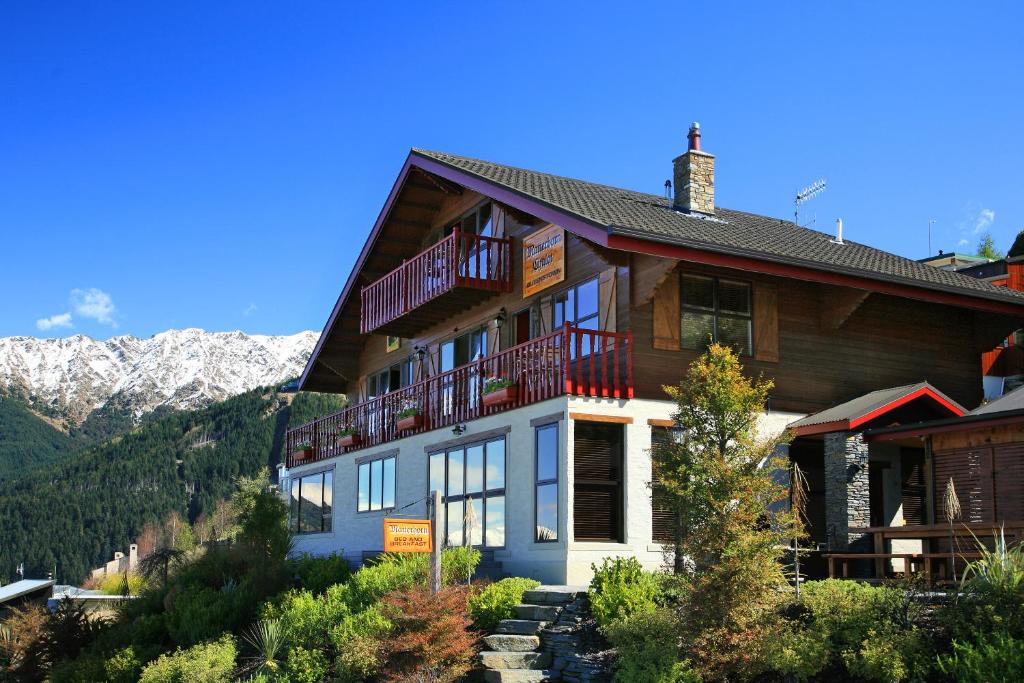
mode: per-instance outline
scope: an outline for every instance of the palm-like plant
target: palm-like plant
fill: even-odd
[[[1016,594],[1024,588],[1024,549],[1019,545],[1009,548],[1005,536],[1005,530],[1001,527],[998,535],[994,536],[994,549],[990,550],[975,536],[975,542],[980,558],[966,565],[960,588],[977,592],[988,591],[1004,594]]]
[[[171,567],[179,564],[184,560],[186,553],[179,549],[169,546],[165,546],[155,550],[141,559],[138,566],[140,574],[150,580],[160,576],[163,584],[167,584]]]
[[[280,619],[264,619],[251,626],[249,630],[243,634],[243,638],[253,649],[257,653],[252,659],[251,669],[255,673],[274,673],[278,671],[281,665],[279,659],[285,645],[286,633]]]

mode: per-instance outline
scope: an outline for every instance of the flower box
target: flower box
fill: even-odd
[[[301,447],[294,451],[292,455],[293,461],[299,462],[312,458],[313,450],[312,446],[307,446],[305,447]]]
[[[353,447],[361,444],[361,436],[357,433],[351,433],[349,434],[345,434],[339,435],[338,442],[341,447]]]
[[[422,426],[423,422],[423,415],[418,413],[416,414],[412,414],[402,417],[397,420],[396,426],[399,431],[404,431],[418,428]]]
[[[518,399],[518,386],[512,385],[493,390],[483,395],[483,405],[488,407],[506,404],[513,402]]]

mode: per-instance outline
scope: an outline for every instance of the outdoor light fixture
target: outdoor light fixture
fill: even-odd
[[[419,361],[422,362],[427,355],[427,351],[425,347],[421,346],[413,347]]]
[[[463,434],[467,431],[467,426],[462,424],[457,424],[452,428],[452,432],[457,438]]]
[[[499,329],[502,327],[507,318],[507,312],[505,308],[506,307],[502,307],[497,314],[494,320],[495,326]]]

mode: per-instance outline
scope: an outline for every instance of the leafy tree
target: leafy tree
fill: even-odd
[[[1022,229],[1017,235],[1008,253],[1008,257],[1012,258],[1024,255],[1024,229]]]
[[[777,509],[788,497],[788,489],[777,481],[776,474],[787,465],[773,454],[785,437],[761,438],[757,433],[757,419],[764,409],[772,383],[761,379],[755,381],[745,377],[736,354],[726,346],[714,344],[691,365],[679,387],[664,387],[677,404],[675,419],[681,430],[681,439],[655,446],[653,456],[657,483],[654,490],[657,501],[673,510],[675,523],[674,570],[687,585],[683,620],[693,661],[701,663],[710,678],[738,675],[765,632],[766,623],[778,601],[779,589],[787,584],[781,559],[798,523],[794,515]]]
[[[983,257],[992,260],[998,260],[1004,258],[1004,254],[996,249],[993,237],[989,233],[985,233],[979,242],[977,250],[977,256]]]

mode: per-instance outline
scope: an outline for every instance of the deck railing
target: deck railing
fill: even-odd
[[[464,233],[456,230],[450,235],[361,290],[361,333],[369,333],[409,313],[431,300],[458,287],[489,291],[511,291],[511,277],[510,240]]]
[[[567,325],[562,329],[378,397],[351,406],[288,431],[286,441],[288,466],[321,460],[364,448],[378,445],[419,433],[466,422],[485,416],[539,402],[561,395],[624,398],[633,397],[632,356],[632,334],[574,328]],[[498,405],[485,405],[485,383],[490,379],[511,380],[515,396]],[[417,408],[420,418],[416,427],[398,430],[399,413],[410,408]],[[342,445],[341,430],[352,430],[358,441],[350,445]],[[299,447],[303,442],[312,445],[311,455],[299,458]]]

